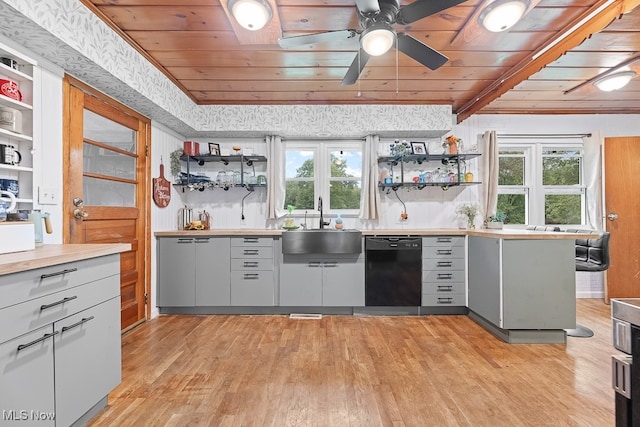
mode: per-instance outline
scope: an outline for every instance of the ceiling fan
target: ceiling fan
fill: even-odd
[[[435,70],[447,62],[448,58],[440,53],[407,34],[395,31],[391,25],[395,24],[406,25],[466,1],[467,0],[417,0],[403,7],[399,7],[399,0],[355,0],[361,30],[348,29],[281,38],[277,41],[281,48],[293,48],[323,42],[330,42],[351,39],[359,35],[360,47],[359,52],[349,68],[342,81],[342,85],[354,85],[371,56],[378,56],[387,52],[392,46],[430,69]]]

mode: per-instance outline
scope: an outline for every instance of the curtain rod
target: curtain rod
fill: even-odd
[[[553,139],[562,138],[574,138],[591,137],[592,135],[590,132],[585,134],[497,134],[498,137],[517,138],[529,138],[533,137],[540,138],[555,138]]]

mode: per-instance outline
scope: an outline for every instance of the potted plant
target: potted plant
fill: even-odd
[[[475,218],[479,213],[479,209],[477,205],[472,203],[463,204],[458,206],[455,212],[460,216],[466,219],[467,223],[467,228],[471,229],[475,228]]]
[[[505,213],[501,211],[496,211],[496,213],[486,218],[486,224],[487,228],[492,229],[502,229],[505,221],[507,217],[506,213]]]

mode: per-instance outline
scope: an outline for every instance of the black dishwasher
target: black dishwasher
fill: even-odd
[[[422,270],[422,239],[418,237],[367,237],[365,241],[366,261],[365,284],[365,306],[421,306]]]

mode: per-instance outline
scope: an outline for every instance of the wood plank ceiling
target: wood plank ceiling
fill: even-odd
[[[636,77],[622,90],[607,92],[598,91],[591,82],[599,76],[625,66],[640,72],[640,24],[640,0],[541,0],[511,29],[502,33],[490,33],[477,25],[477,15],[490,0],[470,0],[405,26],[395,25],[395,30],[406,33],[446,55],[449,59],[445,65],[433,71],[394,49],[380,57],[371,57],[355,85],[342,86],[341,81],[358,52],[358,38],[284,50],[277,45],[277,38],[344,29],[359,29],[355,0],[268,0],[274,7],[274,18],[267,27],[255,32],[244,31],[226,13],[226,0],[81,0],[84,4],[109,24],[159,68],[198,104],[448,104],[461,121],[476,113],[549,114],[585,113],[640,113],[640,77]],[[402,6],[413,2],[401,1]]]

